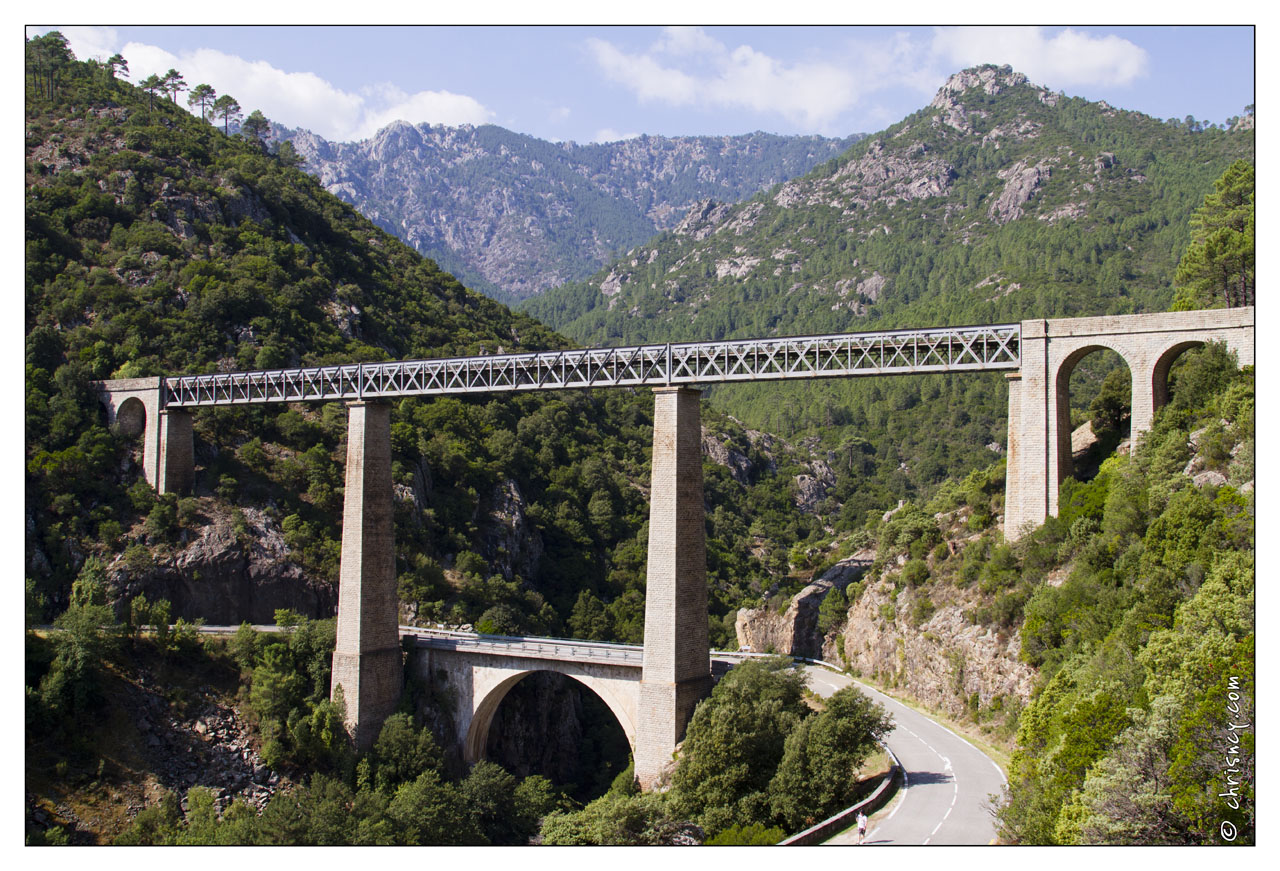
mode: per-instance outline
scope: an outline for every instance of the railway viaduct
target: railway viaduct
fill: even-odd
[[[109,423],[143,439],[144,476],[160,493],[186,491],[194,480],[191,410],[202,406],[300,401],[345,401],[349,411],[337,635],[331,687],[344,695],[349,729],[359,747],[368,747],[397,702],[403,675],[395,576],[389,399],[417,395],[604,387],[652,386],[655,398],[644,646],[607,663],[582,644],[516,650],[436,640],[425,644],[462,693],[457,735],[468,760],[479,759],[492,715],[510,686],[531,670],[557,670],[593,688],[613,710],[633,747],[636,775],[646,788],[654,782],[682,737],[694,707],[710,690],[700,412],[700,383],[1004,370],[1010,387],[1005,534],[1013,540],[1057,513],[1058,486],[1071,472],[1068,388],[1071,372],[1085,355],[1104,348],[1120,354],[1132,376],[1132,436],[1138,438],[1167,399],[1168,369],[1184,350],[1211,341],[1222,341],[1244,366],[1254,362],[1254,309],[1238,309],[1025,321],[1018,324],[579,350],[101,382]]]

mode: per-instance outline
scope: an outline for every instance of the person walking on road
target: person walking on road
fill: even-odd
[[[856,818],[858,834],[858,845],[864,844],[868,820],[864,812],[860,810]]]

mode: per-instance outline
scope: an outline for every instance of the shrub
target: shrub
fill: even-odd
[[[908,588],[914,588],[926,582],[929,578],[929,571],[926,563],[921,559],[913,559],[906,563],[901,572],[901,580],[905,583]]]

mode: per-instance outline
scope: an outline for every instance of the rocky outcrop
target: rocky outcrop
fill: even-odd
[[[727,468],[732,478],[740,483],[745,484],[750,482],[753,465],[749,457],[734,444],[729,436],[723,433],[714,432],[703,425],[702,430],[702,453],[713,462]]]
[[[693,204],[684,218],[671,230],[675,235],[692,237],[696,241],[701,241],[716,231],[730,214],[733,207],[729,204],[716,202],[712,200],[705,200]]]
[[[795,503],[800,510],[806,513],[815,513],[826,498],[829,491],[836,486],[836,478],[834,473],[825,461],[814,458],[807,464],[811,474],[801,474],[795,477]]]
[[[1020,660],[1020,635],[971,622],[966,615],[982,603],[978,591],[935,584],[925,588],[895,590],[892,573],[869,579],[839,629],[821,638],[818,634],[818,611],[825,596],[834,588],[844,589],[864,575],[876,557],[873,550],[865,550],[841,562],[795,596],[782,611],[768,608],[739,610],[735,624],[739,646],[759,652],[768,651],[829,661],[898,688],[928,706],[960,718],[976,706],[990,708],[1026,704],[1038,672]],[[929,597],[932,610],[916,607],[923,597]]]
[[[487,521],[480,526],[482,555],[493,570],[511,580],[516,574],[528,579],[534,577],[543,552],[542,536],[526,520],[527,503],[517,483],[512,479],[505,479],[496,485],[482,509]]]
[[[870,584],[850,610],[842,632],[823,643],[824,659],[843,663],[856,672],[897,687],[926,706],[960,718],[976,704],[985,708],[1000,707],[1011,701],[1023,705],[1029,700],[1037,671],[1019,659],[1020,633],[1005,633],[967,620],[964,613],[980,604],[977,591],[940,585],[902,590],[894,597],[894,583],[883,578]],[[929,596],[935,610],[927,620],[913,626],[911,615],[919,597]]]
[[[1251,492],[1254,487],[1254,439],[1251,433],[1234,431],[1227,422],[1221,421],[1201,428],[1189,434],[1188,447],[1191,455],[1182,472],[1190,477],[1194,486],[1215,488],[1230,484],[1243,493]],[[1211,439],[1220,442],[1216,447],[1215,454],[1228,445],[1225,462],[1220,455],[1216,463],[1210,459],[1207,441]]]
[[[149,687],[160,685],[144,673],[140,678],[141,687],[130,685],[126,707],[133,715],[135,725],[141,736],[142,754],[161,785],[179,795],[185,812],[187,790],[197,786],[211,789],[215,794],[215,804],[219,812],[235,800],[246,800],[260,812],[281,784],[281,776],[265,765],[251,739],[251,729],[240,713],[207,687],[197,690],[182,714],[167,704],[159,694]]]
[[[781,457],[806,469],[794,477],[794,502],[800,510],[807,513],[816,513],[836,484],[836,476],[824,458],[818,454],[816,446],[812,444],[793,445],[773,435],[745,428],[742,433],[756,453],[755,457],[748,456],[742,444],[726,433],[702,426],[702,452],[711,461],[728,469],[731,476],[740,483],[748,484],[759,474],[776,474]]]
[[[288,609],[313,618],[331,617],[336,611],[336,585],[313,578],[291,560],[281,527],[262,510],[247,507],[239,509],[242,521],[233,514],[213,511],[208,502],[205,507],[213,516],[193,533],[183,532],[188,541],[172,549],[157,549],[157,557],[143,564],[127,551],[109,563],[107,575],[115,600],[120,604],[142,593],[150,600],[167,599],[172,605],[172,618],[203,619],[210,624],[273,623],[276,609]],[[236,531],[237,522],[243,522],[243,533]]]
[[[1047,162],[1042,160],[1034,166],[1029,166],[1026,161],[1020,161],[1013,166],[997,173],[998,177],[1005,181],[1004,189],[988,209],[988,216],[996,223],[1003,224],[1017,219],[1023,215],[1023,207],[1049,177],[1051,173]]]
[[[862,575],[874,560],[874,552],[861,552],[841,561],[791,599],[785,610],[780,613],[769,608],[740,609],[734,622],[739,648],[759,652],[771,652],[817,659],[823,658],[823,641],[818,632],[818,612],[824,598],[834,589],[843,590]]]
[[[854,215],[856,211],[878,203],[891,206],[901,203],[941,196],[948,192],[956,175],[953,167],[939,158],[928,156],[926,152],[887,148],[881,139],[870,144],[862,155],[845,163],[832,175],[825,179],[803,178],[782,185],[774,196],[774,202],[783,208],[839,206],[845,215]]]

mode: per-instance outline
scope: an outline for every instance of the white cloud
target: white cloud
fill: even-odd
[[[917,36],[904,31],[881,31],[873,38],[850,38],[839,58],[794,60],[771,56],[745,44],[731,48],[697,27],[668,28],[646,51],[628,52],[602,39],[587,39],[587,48],[605,77],[629,89],[641,102],[659,102],[678,107],[734,108],[781,116],[798,129],[824,133],[843,133],[852,124],[895,120],[874,102],[876,93],[905,87],[929,98],[953,72],[982,63],[1009,64],[1034,82],[1056,88],[1128,84],[1147,74],[1149,59],[1146,50],[1121,37],[1068,29],[1057,31],[1039,27],[965,27],[940,27]]]
[[[605,143],[622,141],[639,137],[641,134],[635,132],[621,133],[611,128],[605,128],[600,130],[589,140],[594,143]]]
[[[863,61],[844,65],[821,61],[785,62],[744,44],[732,49],[697,27],[666,28],[662,37],[644,53],[627,53],[609,42],[594,38],[586,40],[588,49],[605,76],[631,90],[641,102],[662,102],[675,106],[703,106],[719,108],[743,108],[757,113],[781,115],[795,125],[812,130],[833,131],[837,118],[855,105],[867,88],[860,80],[867,71],[871,81],[880,77],[880,72]]]
[[[672,26],[664,29],[663,37],[654,47],[655,51],[676,56],[690,56],[718,54],[724,51],[724,45],[708,35],[700,27],[686,26]]]
[[[354,138],[366,138],[395,120],[403,120],[413,124],[428,123],[456,126],[463,124],[483,124],[492,120],[493,114],[472,97],[445,91],[422,91],[409,94],[394,86],[387,85],[376,89],[376,104],[382,108],[365,106],[358,130]]]
[[[1146,50],[1116,35],[1097,36],[1068,28],[1050,37],[1042,27],[956,27],[939,29],[934,35],[932,49],[939,59],[957,69],[983,63],[1008,64],[1034,82],[1056,88],[1085,85],[1100,86],[1125,86],[1146,74],[1149,60]]]
[[[659,101],[679,105],[686,105],[694,102],[698,84],[693,77],[678,70],[663,67],[660,62],[647,55],[630,55],[620,50],[609,42],[591,37],[587,42],[587,46],[606,75],[612,79],[631,88],[642,102]]]
[[[135,42],[117,48],[114,31],[106,28],[61,28],[77,57],[107,56],[118,50],[129,63],[131,79],[136,83],[152,74],[163,75],[170,67],[180,71],[189,87],[208,82],[219,94],[230,94],[239,102],[245,114],[257,108],[271,119],[292,127],[305,127],[331,140],[348,141],[369,137],[394,120],[451,125],[488,123],[494,114],[472,97],[444,91],[422,91],[410,94],[391,84],[370,87],[358,94],[347,92],[311,72],[285,72],[264,61],[252,61],[211,49],[201,49],[176,55],[156,46]],[[179,95],[179,104],[186,108],[185,98]]]
[[[117,52],[118,38],[116,31],[111,28],[77,26],[61,27],[60,32],[68,39],[68,46],[78,59],[85,60],[92,58],[104,61]],[[51,28],[39,28],[43,32]]]

